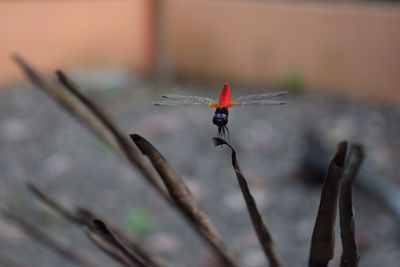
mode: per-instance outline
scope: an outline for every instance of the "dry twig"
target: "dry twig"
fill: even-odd
[[[99,108],[82,94],[79,88],[64,74],[60,71],[56,72],[59,78],[64,87],[54,85],[49,83],[29,64],[21,56],[15,55],[13,58],[14,60],[22,70],[30,81],[39,89],[43,91],[58,102],[58,103],[73,115],[87,128],[104,142],[112,147],[120,155],[128,160],[131,165],[139,169],[148,182],[155,187],[164,197],[168,197],[159,179],[152,169],[144,162],[136,150],[131,144],[129,140],[110,118]]]
[[[100,216],[86,209],[78,208],[77,213],[80,219],[86,222],[85,226],[92,224],[93,220],[98,220],[103,222],[112,233],[115,238],[135,255],[139,260],[143,262],[149,267],[163,267],[164,265],[158,260],[149,254],[148,254],[146,250],[141,247],[141,245],[131,238],[124,232],[119,228],[111,224],[110,222],[106,221]]]
[[[33,195],[57,213],[67,220],[71,222],[75,223],[79,225],[83,223],[81,219],[72,212],[71,212],[58,203],[57,201],[53,199],[49,196],[42,190],[37,187],[33,182],[27,181],[26,184],[27,188],[33,193]]]
[[[334,237],[335,222],[337,207],[337,203],[339,184],[343,174],[343,170],[347,151],[347,142],[343,141],[338,144],[338,149],[335,155],[331,161],[328,168],[323,187],[321,197],[320,204],[312,236],[309,260],[309,267],[324,267],[328,265],[329,261],[333,258],[335,238]]]
[[[168,163],[158,150],[144,138],[137,134],[132,134],[131,137],[133,141],[138,147],[144,155],[148,157],[151,162],[163,181],[169,193],[171,198],[182,213],[189,221],[215,249],[226,266],[238,266],[231,254],[225,250],[219,235],[207,215],[203,212],[194,199],[184,182]]]
[[[258,209],[255,201],[250,191],[245,178],[243,175],[238,163],[235,150],[232,145],[227,142],[223,139],[214,137],[213,140],[215,146],[223,145],[227,145],[232,151],[232,164],[237,177],[238,182],[246,204],[252,223],[258,238],[271,267],[281,267],[283,266],[282,262],[277,253],[275,249],[271,235],[263,220],[261,215]]]
[[[110,245],[110,249],[106,251],[108,252],[113,251],[117,253],[112,253],[112,255],[119,253],[121,254],[122,258],[126,259],[126,266],[139,267],[147,267],[148,265],[133,253],[125,246],[118,240],[104,222],[99,219],[93,218],[91,222],[87,224],[87,230],[91,235],[93,237],[97,235],[99,238],[97,244],[101,243],[105,243]]]
[[[92,242],[107,254],[119,262],[127,266],[141,266],[131,261],[133,260],[128,257],[135,257],[137,261],[142,262],[149,267],[162,267],[162,264],[160,263],[145,251],[140,245],[121,230],[107,222],[103,219],[98,215],[86,209],[78,208],[76,212],[69,211],[31,182],[27,182],[28,189],[39,199],[63,217],[71,222],[76,224],[79,226],[83,226],[85,231]],[[102,222],[113,234],[114,239],[123,244],[124,248],[123,250],[113,242],[105,238],[105,235],[101,235],[93,223],[94,220]],[[129,256],[126,255],[128,250]]]
[[[23,219],[4,208],[0,206],[0,211],[3,216],[10,221],[11,221],[18,227],[26,233],[36,240],[54,251],[58,253],[63,257],[71,262],[72,262],[79,266],[84,267],[93,267],[98,266],[91,262],[80,255],[71,249],[62,244],[32,224]]]
[[[340,267],[357,267],[358,265],[359,258],[357,254],[357,248],[355,240],[355,232],[352,196],[352,187],[356,176],[360,168],[364,158],[364,151],[362,145],[351,145],[344,173],[340,187],[339,205],[341,236],[343,250]]]

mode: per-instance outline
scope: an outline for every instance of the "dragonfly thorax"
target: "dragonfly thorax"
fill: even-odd
[[[227,108],[225,107],[217,107],[215,113],[213,117],[213,124],[217,125],[218,127],[222,127],[227,125],[228,121],[228,117],[229,113]]]

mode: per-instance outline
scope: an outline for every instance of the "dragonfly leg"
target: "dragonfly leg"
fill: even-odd
[[[228,138],[228,141],[230,141],[230,135],[229,130],[227,126],[224,126],[224,127],[226,130]]]

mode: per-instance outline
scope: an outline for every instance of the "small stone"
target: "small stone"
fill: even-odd
[[[153,251],[162,253],[171,252],[177,251],[181,246],[180,242],[175,236],[165,232],[161,232],[153,235],[148,239],[148,243],[149,245]]]
[[[64,174],[69,171],[72,167],[72,163],[70,158],[64,154],[58,153],[52,155],[45,160],[44,167],[45,171],[49,176],[54,177],[58,177]]]
[[[22,140],[27,136],[28,128],[27,122],[21,119],[13,118],[5,121],[2,125],[2,135],[7,139],[11,141],[20,141]]]
[[[257,250],[250,250],[246,252],[243,257],[244,258],[244,262],[246,262],[246,265],[250,267],[256,267],[265,266],[266,264],[266,260],[264,255],[261,251]]]
[[[11,243],[15,244],[23,242],[25,239],[26,238],[24,234],[16,227],[1,220],[0,221],[0,235],[2,238],[2,239],[6,240]]]
[[[246,209],[245,203],[242,194],[239,192],[236,192],[225,195],[223,198],[223,201],[224,205],[228,207],[230,209],[236,212],[240,212]]]

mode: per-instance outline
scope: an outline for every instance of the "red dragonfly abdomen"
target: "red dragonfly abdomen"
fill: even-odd
[[[230,88],[227,82],[226,82],[223,87],[220,94],[219,102],[218,106],[221,107],[229,107],[230,105]]]

